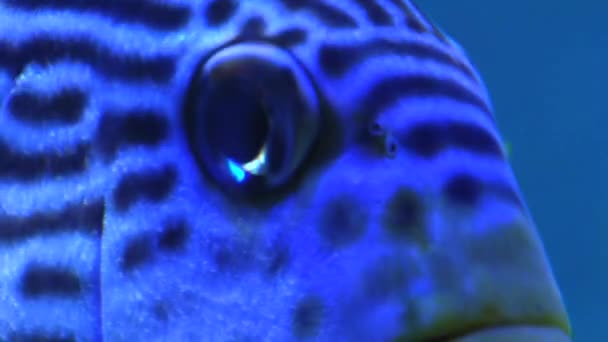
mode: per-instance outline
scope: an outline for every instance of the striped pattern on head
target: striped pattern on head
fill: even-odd
[[[470,316],[451,331],[432,330],[435,323],[455,316],[449,308],[432,312],[423,304],[438,293],[451,300],[461,298],[467,286],[477,286],[470,274],[459,274],[463,267],[488,267],[509,259],[523,275],[534,274],[549,287],[530,314],[542,321],[560,300],[511,171],[507,163],[484,85],[461,48],[433,25],[409,0],[265,0],[137,0],[2,0],[0,12],[0,340],[21,341],[235,340],[346,339],[435,338],[465,333],[477,327],[477,310],[509,302],[510,297],[494,298],[490,292],[472,300]],[[197,155],[196,115],[191,102],[206,90],[196,82],[202,67],[217,51],[248,42],[271,44],[286,57],[318,97],[319,127],[310,146],[304,145],[296,170],[284,169],[288,179],[277,188],[243,197],[224,190]],[[513,250],[486,248],[484,243],[505,235],[515,246]],[[218,96],[227,103],[245,101],[237,93]],[[213,139],[238,140],[241,136],[228,130]],[[484,325],[500,324],[505,317],[494,312]],[[276,85],[271,93],[290,95],[293,89]],[[297,102],[295,112],[305,107]]]

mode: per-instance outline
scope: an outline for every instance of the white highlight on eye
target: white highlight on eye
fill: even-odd
[[[266,143],[264,145],[256,157],[251,161],[243,165],[243,169],[255,175],[260,175],[264,173],[267,165],[266,162],[266,150],[267,152]]]

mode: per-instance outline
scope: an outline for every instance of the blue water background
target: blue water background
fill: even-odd
[[[456,1],[436,0],[422,0],[418,3],[447,32],[463,45],[480,71],[491,93],[502,136],[511,144],[511,161],[530,209],[537,224],[569,312],[576,342],[608,341],[608,60],[608,1],[527,0],[509,1],[463,0]]]

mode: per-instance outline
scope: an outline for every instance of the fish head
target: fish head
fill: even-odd
[[[409,1],[390,6],[391,26],[366,5],[374,24],[367,24],[346,2],[212,1],[186,5],[162,2],[171,15],[154,17],[153,5],[144,8],[153,20],[140,17],[126,7],[106,5],[83,7],[84,20],[67,13],[66,23],[37,13],[33,27],[0,34],[10,43],[1,62],[10,66],[2,101],[0,160],[5,215],[0,217],[0,254],[7,286],[0,293],[8,304],[0,305],[0,324],[0,338],[16,330],[70,331],[83,340],[338,341],[569,341],[570,329],[564,305],[541,242],[504,151],[486,88],[461,48],[432,25]],[[89,15],[88,10],[110,16],[169,24],[182,8],[198,20],[187,20],[174,31],[160,33],[127,23],[113,25]],[[71,269],[74,277],[44,269],[58,265]],[[100,25],[98,31],[79,26],[85,19]],[[68,295],[68,304],[55,298],[58,292]],[[0,19],[12,13],[0,7]],[[65,2],[68,12],[79,6]],[[58,35],[45,35],[39,27]]]

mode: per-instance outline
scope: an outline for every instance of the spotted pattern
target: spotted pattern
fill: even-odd
[[[435,340],[458,335],[458,331],[417,322],[425,307],[418,299],[436,291],[453,291],[469,269],[458,260],[483,256],[499,264],[509,255],[503,247],[494,253],[478,241],[464,253],[446,241],[464,229],[469,234],[488,233],[500,224],[528,216],[503,152],[484,85],[463,52],[409,1],[249,0],[139,0],[5,0],[0,7],[0,271],[0,299],[0,341],[229,340],[357,339],[368,340]],[[197,67],[211,55],[228,45],[261,40],[285,49],[311,81],[322,111],[318,137],[293,179],[275,192],[239,197],[213,182],[197,161],[185,133],[192,107],[187,99],[205,94],[192,84]],[[509,243],[533,250],[525,232],[511,237]],[[533,317],[547,315],[549,304],[523,313]],[[503,323],[505,317],[494,315],[487,325]],[[222,100],[238,102],[240,98],[228,93]],[[477,300],[487,307],[494,297]],[[218,132],[238,140],[236,132]],[[534,274],[546,275],[539,266]]]
[[[113,20],[129,23],[137,23],[145,25],[151,29],[167,30],[168,31],[178,29],[187,23],[191,14],[187,7],[168,4],[156,3],[152,1],[130,2],[126,2],[119,0],[97,0],[93,1],[65,0],[54,1],[50,0],[7,0],[6,4],[17,9],[29,11],[40,10],[65,10],[77,13],[93,13],[98,14]]]
[[[315,336],[318,332],[322,323],[325,308],[322,299],[319,297],[312,294],[301,299],[298,303],[293,313],[293,329],[294,335],[298,338],[310,338]]]
[[[428,234],[426,231],[426,211],[421,196],[414,191],[406,188],[402,188],[397,190],[391,197],[384,210],[382,224],[392,239],[409,241],[423,246],[428,244]]]
[[[188,238],[190,233],[186,223],[183,221],[180,220],[176,221],[172,221],[167,223],[158,238],[158,245],[161,249],[169,251],[178,251],[184,248],[187,243]]]
[[[28,216],[18,216],[0,215],[0,241],[6,243],[30,239],[39,235],[50,235],[57,234],[68,231],[75,231],[96,237],[101,236],[103,227],[102,222],[105,209],[104,203],[99,200],[88,203],[68,205],[59,211],[51,212],[44,212],[32,213]]]
[[[326,204],[326,209],[321,213],[322,217],[318,225],[320,234],[332,247],[342,247],[353,243],[360,239],[365,232],[368,224],[365,210],[356,201],[351,199],[348,195],[344,195]]]
[[[120,266],[123,271],[130,271],[150,261],[153,255],[153,247],[151,238],[147,235],[145,235],[131,237],[127,242],[124,248],[121,260],[121,264]]]
[[[29,297],[36,297],[45,295],[56,296],[77,296],[81,293],[83,285],[77,275],[72,270],[56,267],[52,267],[40,265],[29,265],[24,272],[21,282],[21,290],[24,296]]]
[[[0,178],[17,180],[22,182],[35,181],[43,177],[54,177],[69,176],[81,173],[86,171],[86,158],[91,146],[87,144],[82,143],[60,152],[54,151],[49,151],[33,153],[24,153],[14,150],[9,143],[0,140]]]
[[[125,175],[118,184],[113,193],[114,204],[119,210],[124,211],[139,201],[146,200],[158,202],[163,200],[168,196],[175,184],[177,175],[175,169],[170,166],[165,166],[164,168],[138,171]]]
[[[238,8],[238,3],[233,0],[220,1],[222,0],[214,0],[209,3],[205,11],[205,18],[208,25],[213,26],[218,26],[223,24],[230,20]]]
[[[444,192],[447,199],[456,204],[469,206],[473,206],[478,203],[483,191],[483,184],[477,179],[471,175],[463,173],[459,173],[451,177],[444,186]]]
[[[22,73],[27,65],[59,62],[65,60],[70,60],[86,64],[99,73],[118,80],[135,82],[150,81],[163,83],[169,81],[175,72],[175,57],[163,54],[144,58],[135,54],[119,54],[112,50],[111,46],[92,40],[90,37],[74,34],[63,37],[55,37],[44,34],[39,34],[34,37],[21,41],[5,42],[0,36],[0,63],[12,76],[17,76]]]
[[[117,151],[126,149],[135,146],[148,146],[153,147],[159,144],[167,138],[168,132],[168,123],[163,114],[154,112],[153,110],[136,109],[128,112],[119,112],[109,111],[104,114],[98,126],[96,140],[96,145],[106,160],[112,160]]]
[[[75,88],[65,88],[50,96],[42,96],[34,92],[28,91],[14,92],[7,102],[7,111],[11,114],[18,120],[33,124],[48,124],[54,122],[58,124],[73,124],[78,122],[87,103],[87,96],[82,90]]]

